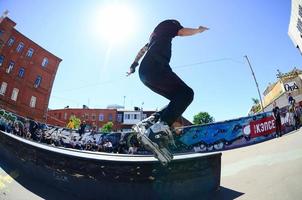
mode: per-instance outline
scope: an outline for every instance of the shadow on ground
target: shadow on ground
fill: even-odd
[[[11,184],[6,184],[8,188],[8,191],[13,192],[18,192],[18,190],[28,190],[28,193],[32,193],[38,196],[43,199],[50,200],[79,200],[79,198],[73,195],[72,195],[65,191],[61,191],[37,180],[34,176],[30,177],[26,175],[23,174],[11,165],[6,163],[5,164],[1,158],[0,161],[0,168],[6,172],[8,174],[18,183],[24,187],[24,188],[13,188],[9,188]],[[14,194],[10,194],[7,196],[14,196]],[[2,192],[4,194],[8,192]],[[13,199],[9,199],[7,200],[11,200]]]
[[[60,190],[44,183],[38,180],[34,177],[30,177],[27,175],[21,173],[11,165],[6,163],[0,159],[0,166],[5,172],[13,177],[15,182],[17,182],[29,192],[27,193],[32,193],[43,199],[50,200],[80,200],[80,198],[72,194],[67,191]],[[197,199],[222,200],[232,200],[237,198],[244,194],[240,192],[229,189],[224,187],[220,187],[220,189],[215,192],[199,198],[194,198]],[[14,189],[10,189],[10,191],[18,192],[19,189],[15,188]],[[96,199],[98,199],[97,197],[101,197],[96,190]],[[10,194],[9,196],[14,196]],[[22,189],[24,188],[19,188]],[[7,199],[10,200],[12,199]]]

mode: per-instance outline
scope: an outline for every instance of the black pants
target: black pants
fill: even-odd
[[[161,95],[170,100],[169,104],[161,110],[159,111],[160,115],[160,119],[165,122],[170,126],[179,118],[193,100],[194,94],[193,90],[188,86],[174,73],[170,67],[168,62],[161,61],[154,56],[145,56],[140,66],[139,71],[139,75],[142,82],[149,88],[156,93]]]
[[[276,118],[275,121],[276,129],[276,133],[277,135],[281,135],[282,127],[281,122],[281,118],[279,117],[280,118]]]

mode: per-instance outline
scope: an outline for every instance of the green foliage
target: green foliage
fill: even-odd
[[[78,129],[80,125],[81,121],[81,120],[74,115],[73,114],[70,118],[70,121],[71,119],[74,124],[74,129]]]
[[[193,119],[193,123],[196,125],[200,125],[214,122],[214,118],[212,116],[211,117],[209,113],[205,112],[200,112],[194,116]]]
[[[106,122],[108,123],[104,124],[101,130],[103,132],[107,132],[107,133],[112,131],[113,125],[113,123],[111,122]]]
[[[252,98],[253,104],[252,108],[251,109],[251,110],[254,114],[260,112],[261,111],[261,107],[260,102],[258,99],[254,98]]]

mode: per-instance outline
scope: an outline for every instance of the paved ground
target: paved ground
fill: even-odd
[[[276,139],[248,147],[224,152],[222,156],[222,167],[221,182],[222,190],[217,195],[217,199],[233,199],[237,197],[239,199],[255,199],[259,200],[278,199],[282,200],[291,199],[301,199],[302,193],[302,128],[300,130]],[[225,198],[218,198],[223,196]]]
[[[248,147],[223,152],[222,161],[221,188],[211,199],[271,199],[278,199],[282,200],[291,199],[301,199],[302,193],[302,129],[300,130],[279,138]],[[27,188],[19,183],[22,179],[18,182],[13,179],[19,176],[18,172],[11,168],[5,171],[2,169],[8,169],[6,165],[0,161],[0,200],[22,200],[59,199],[76,199],[66,194],[61,194],[55,190],[42,184],[33,181],[23,180],[28,183]],[[34,193],[32,189],[34,187]]]

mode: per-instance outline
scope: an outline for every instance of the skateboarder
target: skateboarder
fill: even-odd
[[[150,128],[152,135],[157,134],[171,134],[170,127],[182,114],[193,100],[194,93],[192,89],[183,82],[172,70],[169,64],[171,56],[172,39],[176,36],[189,36],[206,31],[207,27],[200,26],[197,28],[185,28],[176,20],[165,20],[157,25],[150,37],[149,43],[146,44],[138,53],[127,75],[129,75],[135,72],[135,68],[139,65],[139,60],[144,56],[139,69],[139,76],[142,82],[153,91],[161,95],[170,100],[169,104],[164,108],[158,112],[159,116],[159,121],[151,126]]]

